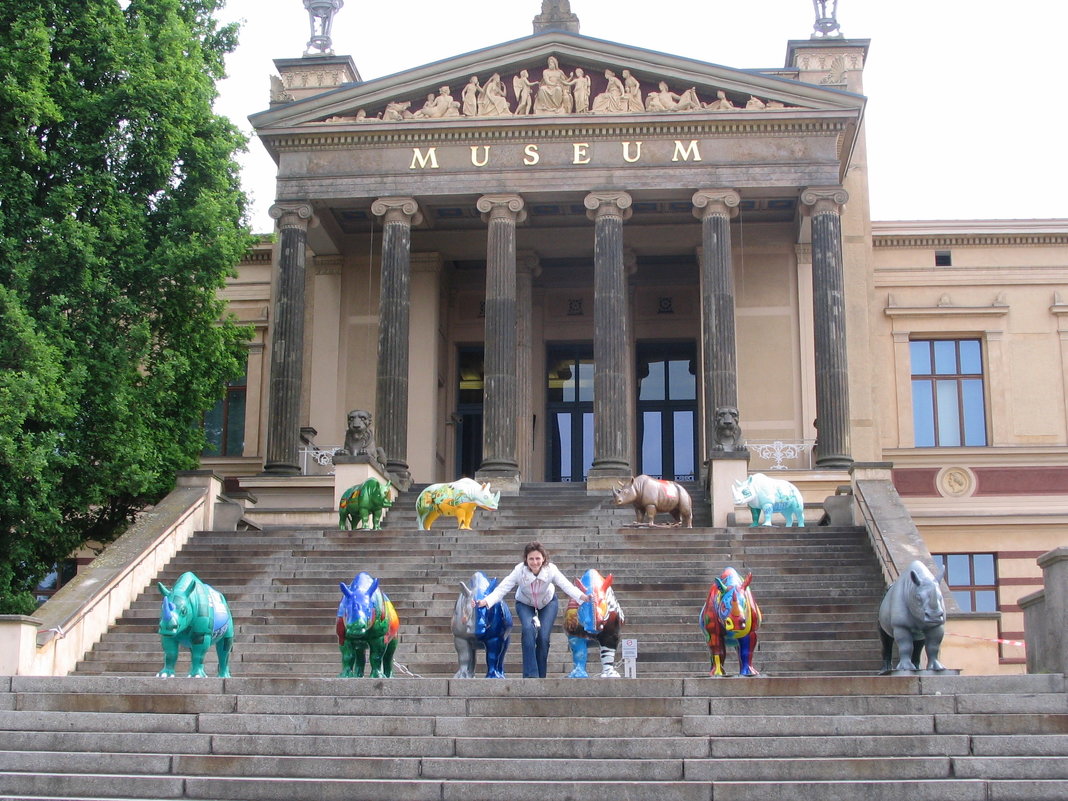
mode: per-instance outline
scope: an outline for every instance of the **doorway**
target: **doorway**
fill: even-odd
[[[638,388],[637,411],[638,472],[659,478],[693,482],[697,477],[697,412],[696,345],[693,341],[673,343],[638,343],[637,348],[637,378]]]
[[[453,420],[456,427],[456,477],[474,477],[482,462],[484,368],[484,348],[480,346],[459,346],[458,351],[458,383],[457,408]]]
[[[547,480],[554,482],[584,482],[593,461],[593,396],[595,367],[592,344],[569,343],[550,345],[547,350],[547,419],[548,423]]]

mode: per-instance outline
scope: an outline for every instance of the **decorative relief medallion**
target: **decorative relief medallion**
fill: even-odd
[[[975,492],[976,482],[975,475],[969,468],[954,466],[942,469],[936,479],[936,486],[941,496],[956,498],[970,497]]]

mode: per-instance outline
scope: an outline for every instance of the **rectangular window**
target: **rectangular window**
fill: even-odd
[[[951,251],[935,251],[935,266],[952,266],[952,258]]]
[[[915,447],[986,446],[987,440],[981,342],[977,339],[957,340],[912,340],[910,347]]]
[[[992,553],[953,553],[951,554],[931,554],[936,564],[946,568],[945,580],[962,611],[973,612],[998,612],[996,566],[996,555]]]
[[[211,410],[205,414],[204,423],[207,444],[203,452],[203,456],[243,456],[247,382],[247,377],[243,376],[239,380],[231,382],[227,385],[224,395]]]

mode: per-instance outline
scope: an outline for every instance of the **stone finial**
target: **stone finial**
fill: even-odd
[[[541,13],[533,19],[533,33],[537,34],[549,31],[562,31],[579,34],[579,18],[571,12],[569,0],[543,0]]]
[[[813,39],[830,37],[837,38],[843,37],[836,17],[838,0],[813,0],[813,4],[816,18],[812,35]]]
[[[302,0],[309,14],[311,33],[311,37],[306,47],[304,56],[321,55],[333,55],[332,44],[330,33],[334,14],[344,6],[344,0]],[[319,53],[311,53],[314,48]]]

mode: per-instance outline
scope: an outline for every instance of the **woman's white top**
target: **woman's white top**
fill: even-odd
[[[539,609],[549,603],[555,595],[555,584],[577,601],[581,602],[584,593],[571,583],[552,562],[543,565],[536,576],[525,563],[518,563],[510,574],[504,578],[495,590],[484,598],[488,607],[501,601],[512,588],[516,588],[516,600]]]

